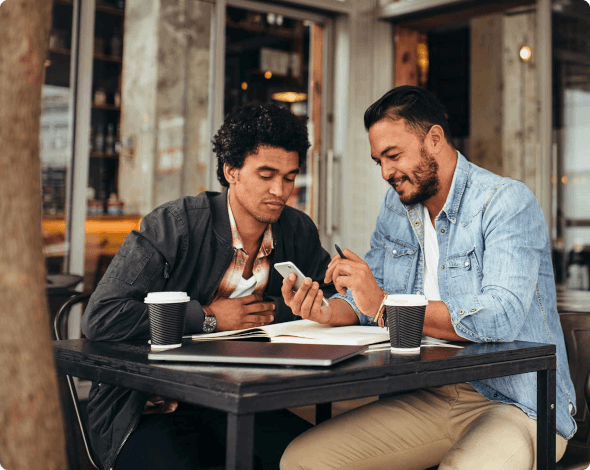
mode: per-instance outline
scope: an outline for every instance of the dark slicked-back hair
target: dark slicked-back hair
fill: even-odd
[[[222,186],[230,187],[224,175],[223,168],[225,163],[234,168],[241,168],[247,156],[256,153],[260,146],[270,146],[297,152],[299,157],[299,168],[303,165],[309,145],[307,126],[296,116],[288,110],[272,104],[252,103],[232,110],[213,139],[213,149],[217,157],[217,177]]]
[[[433,125],[440,125],[443,130],[448,143],[454,146],[443,106],[435,96],[425,89],[417,86],[400,86],[389,91],[367,109],[364,115],[364,124],[367,132],[373,124],[384,118],[395,120],[404,119],[406,126],[422,140]]]

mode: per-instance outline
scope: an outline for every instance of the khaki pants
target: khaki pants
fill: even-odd
[[[376,469],[423,470],[439,464],[439,470],[527,470],[536,469],[536,422],[515,406],[487,400],[467,384],[458,384],[415,391],[409,394],[386,398],[350,411],[318,425],[297,438],[288,446],[281,460],[281,469]],[[556,461],[562,458],[568,441],[556,435]]]

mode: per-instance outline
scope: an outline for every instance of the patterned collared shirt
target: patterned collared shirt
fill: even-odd
[[[229,202],[229,190],[228,192],[227,204],[232,236],[232,244],[235,249],[235,255],[221,282],[215,295],[213,301],[223,298],[229,298],[239,285],[249,256],[245,250]],[[253,276],[256,280],[256,286],[253,293],[262,295],[268,283],[270,267],[270,254],[273,248],[273,241],[271,225],[269,224],[264,232],[261,245],[253,265]]]

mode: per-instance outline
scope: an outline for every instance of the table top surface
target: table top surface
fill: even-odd
[[[393,377],[411,374],[447,371],[498,363],[514,364],[527,359],[554,357],[555,345],[523,342],[499,343],[466,343],[464,348],[434,347],[422,347],[420,356],[393,355],[389,350],[367,352],[330,367],[273,366],[189,363],[163,363],[148,360],[149,346],[146,341],[122,342],[95,342],[83,339],[78,340],[54,341],[54,354],[58,367],[68,366],[66,372],[74,376],[76,371],[84,374],[91,370],[110,371],[145,376],[191,386],[200,386],[228,393],[243,394],[283,389],[289,386],[303,387],[312,385],[372,380],[387,377]],[[290,385],[285,385],[287,378]]]

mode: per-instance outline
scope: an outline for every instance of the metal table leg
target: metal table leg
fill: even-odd
[[[248,414],[240,415],[233,413],[228,413],[227,422],[226,459],[226,470],[251,470],[253,465],[254,424],[254,414]]]
[[[555,470],[556,465],[555,461],[556,457],[556,412],[555,408],[556,396],[556,368],[537,372],[537,468],[540,470],[548,469]]]

